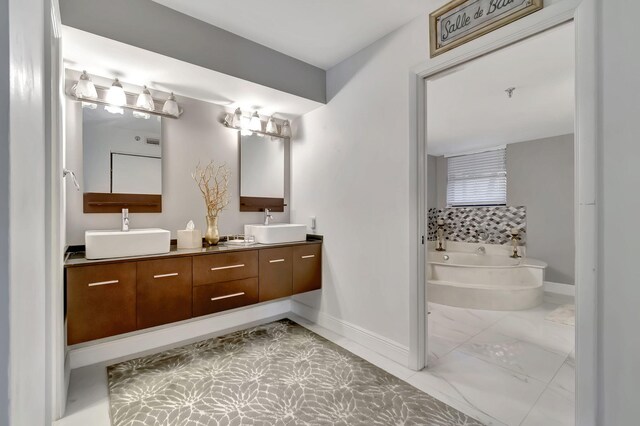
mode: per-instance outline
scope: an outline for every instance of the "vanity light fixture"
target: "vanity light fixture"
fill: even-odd
[[[254,111],[253,115],[251,117],[250,123],[249,125],[249,129],[253,131],[262,131],[262,123],[259,116],[257,111]]]
[[[277,134],[278,132],[277,124],[276,123],[273,117],[270,117],[267,123],[265,131],[268,133]]]
[[[290,138],[292,134],[290,125],[289,120],[284,120],[284,121],[281,127],[281,136],[285,137],[286,138]]]
[[[146,85],[145,85],[142,92],[139,95],[136,102],[136,107],[150,111],[155,111],[155,104],[151,95],[151,94]]]
[[[75,90],[74,90],[76,98],[91,99],[97,99],[98,97],[97,91],[94,84],[91,80],[88,74],[85,69],[82,73],[78,81],[75,86]]]
[[[169,97],[165,103],[163,107],[163,112],[170,115],[176,116],[176,117],[180,115],[179,107],[173,92],[172,91]]]

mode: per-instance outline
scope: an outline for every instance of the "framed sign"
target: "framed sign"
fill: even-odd
[[[543,8],[543,0],[454,0],[430,14],[430,56],[433,57],[445,52],[530,14]]]

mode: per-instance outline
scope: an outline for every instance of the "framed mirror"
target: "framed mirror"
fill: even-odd
[[[127,208],[132,212],[161,212],[162,180],[162,140],[161,117],[153,115],[143,115],[129,109],[121,109],[122,113],[111,113],[101,107],[83,109],[83,157],[84,213],[103,213],[120,212],[122,208]]]
[[[284,212],[285,182],[285,146],[286,140],[282,138],[274,138],[257,134],[243,135],[239,132],[240,146],[240,211],[262,211],[266,208],[276,212]]]

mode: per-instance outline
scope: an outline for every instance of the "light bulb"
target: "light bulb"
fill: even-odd
[[[143,91],[139,95],[137,99],[136,106],[145,110],[154,111],[155,107],[154,101],[146,85],[145,84]]]
[[[267,123],[265,131],[268,133],[278,134],[278,131],[277,125],[273,117],[270,117]]]
[[[231,123],[232,127],[239,128],[241,128],[242,124],[242,112],[240,108],[237,108],[234,113],[233,118]]]
[[[106,98],[106,102],[113,106],[119,107],[121,106],[125,106],[127,103],[126,95],[122,86],[117,77],[113,83],[107,94]]]
[[[262,124],[259,116],[257,112],[258,111],[255,111],[252,116],[250,121],[249,128],[250,130],[255,131],[262,131]]]
[[[285,120],[282,125],[281,130],[281,136],[290,138],[292,134],[290,125],[288,120]]]
[[[165,103],[163,107],[163,113],[178,117],[180,114],[179,107],[173,92],[172,91],[170,96]]]
[[[98,95],[95,86],[91,80],[87,72],[83,71],[75,87],[75,96],[79,98],[96,99],[98,98]]]

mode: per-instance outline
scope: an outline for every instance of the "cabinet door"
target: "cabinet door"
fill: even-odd
[[[258,278],[248,278],[248,279],[225,282],[199,286],[194,286],[193,291],[193,312],[194,316],[200,316],[249,305],[258,302]]]
[[[195,286],[244,279],[258,276],[258,251],[253,250],[249,251],[242,251],[199,256],[195,256],[193,260],[193,285]]]
[[[259,297],[260,302],[286,297],[292,295],[292,276],[293,272],[292,267],[293,247],[284,247],[282,248],[262,249],[259,254],[260,262],[259,272],[260,270]]]
[[[322,244],[309,244],[307,245],[295,246],[293,249],[293,293],[295,294],[320,289],[322,285]]]
[[[67,340],[70,345],[115,335],[132,331],[136,329],[136,262],[67,268]]]
[[[137,328],[140,329],[178,321],[190,318],[192,313],[192,258],[182,258],[138,262],[137,267]]]

